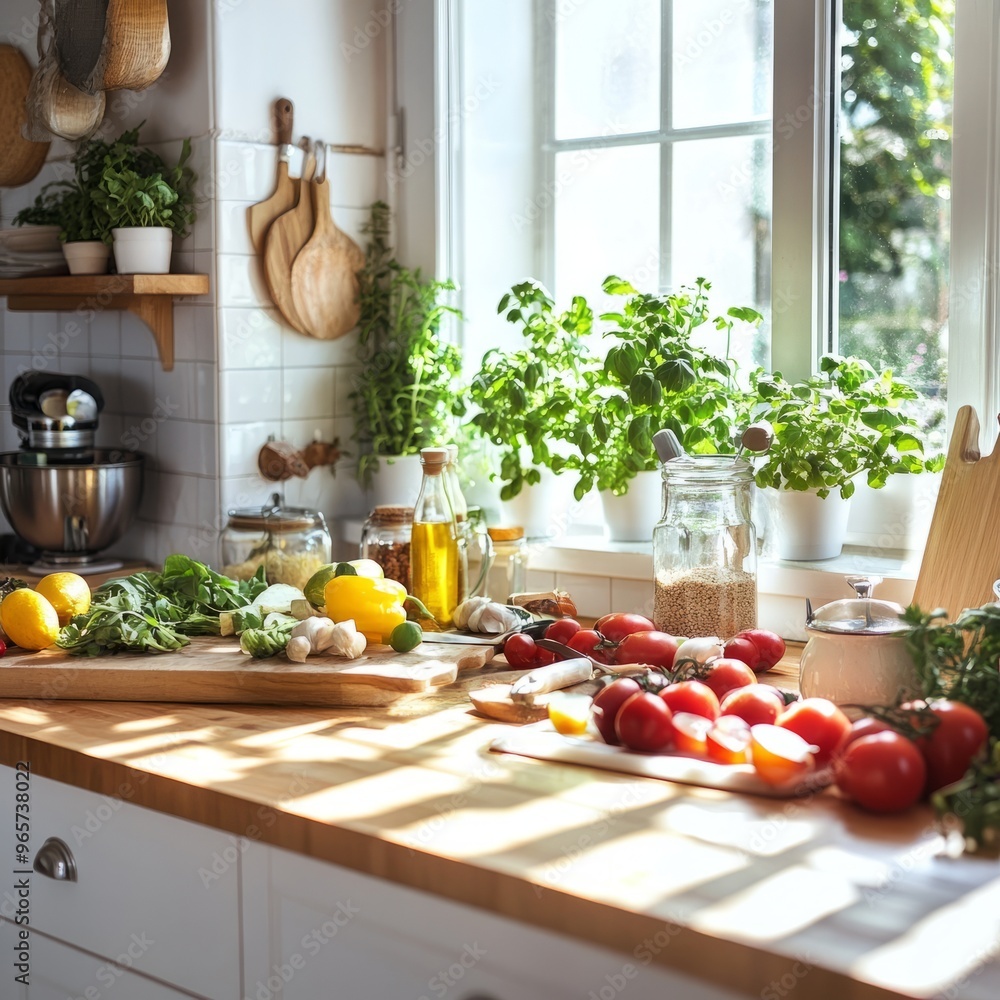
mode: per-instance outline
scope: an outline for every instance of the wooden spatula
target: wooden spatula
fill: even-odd
[[[304,166],[301,179],[297,182],[298,200],[295,206],[273,222],[266,236],[264,256],[264,268],[266,281],[273,301],[289,324],[300,333],[304,331],[303,322],[294,306],[291,283],[292,266],[297,256],[312,234],[314,221],[311,187],[310,183],[316,166],[315,157],[309,152]]]
[[[958,411],[927,542],[914,593],[914,602],[926,612],[945,608],[952,621],[966,608],[977,607],[994,600],[993,584],[1000,576],[1000,445],[988,456],[980,457],[979,441],[980,425],[974,408],[966,405]]]
[[[312,182],[315,224],[312,236],[296,257],[292,267],[292,293],[295,310],[302,319],[305,332],[319,339],[333,339],[345,334],[357,325],[360,313],[357,272],[364,263],[364,253],[356,243],[336,227],[331,215],[329,182],[325,165],[322,178]]]
[[[289,175],[289,153],[292,140],[294,119],[292,101],[280,97],[274,104],[273,111],[279,146],[277,176],[275,190],[268,199],[251,207],[248,211],[249,228],[254,248],[259,253],[264,249],[266,233],[274,220],[294,207],[298,189]]]

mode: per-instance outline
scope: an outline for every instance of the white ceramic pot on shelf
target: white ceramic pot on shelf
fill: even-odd
[[[101,241],[76,241],[63,244],[62,251],[67,263],[71,275],[98,275],[107,273],[111,248]]]
[[[509,500],[501,501],[500,517],[503,526],[522,526],[527,539],[545,539],[557,537],[565,533],[568,520],[571,495],[568,478],[557,476],[548,469],[540,469],[540,482],[531,485],[525,484],[517,495]]]
[[[662,479],[661,470],[641,471],[629,482],[628,492],[617,497],[609,490],[601,490],[600,494],[609,541],[618,542],[651,542],[654,528],[662,515]]]
[[[112,233],[116,267],[119,274],[166,274],[170,272],[173,232],[167,227],[128,227],[112,229]]]
[[[850,499],[844,500],[836,489],[825,498],[820,498],[814,490],[802,491],[768,489],[764,491],[768,510],[768,554],[775,558],[796,561],[807,561],[831,559],[840,555],[844,544],[850,510]]]
[[[419,453],[411,455],[379,456],[378,468],[372,472],[371,482],[367,491],[370,507],[385,505],[412,507],[418,498],[423,476]]]

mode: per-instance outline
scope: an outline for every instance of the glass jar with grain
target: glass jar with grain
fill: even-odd
[[[730,637],[744,629],[757,627],[757,553],[755,529],[751,519],[753,476],[751,464],[728,455],[681,456],[663,465],[663,514],[653,533],[655,602],[654,619],[657,628],[675,635]]]

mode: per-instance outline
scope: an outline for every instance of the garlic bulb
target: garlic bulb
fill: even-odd
[[[486,597],[472,597],[461,603],[456,609],[453,615],[453,620],[456,627],[486,634],[500,634],[518,626],[523,622],[517,612]]]

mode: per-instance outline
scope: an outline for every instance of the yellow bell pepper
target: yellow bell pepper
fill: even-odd
[[[330,579],[324,590],[325,611],[327,616],[337,623],[353,618],[357,629],[371,642],[386,643],[393,629],[407,619],[404,603],[408,593],[403,585],[393,580],[356,575],[341,575]]]

